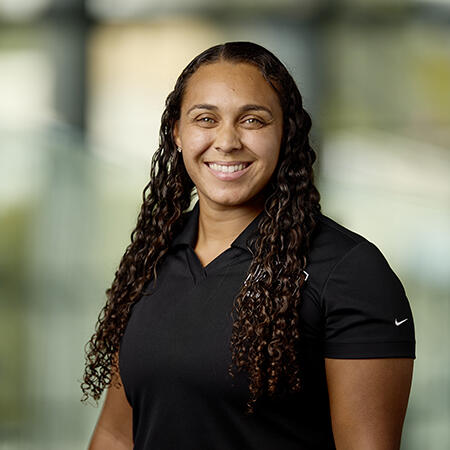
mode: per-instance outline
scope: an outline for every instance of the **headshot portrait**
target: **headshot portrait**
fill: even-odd
[[[381,2],[301,0],[231,1],[0,0],[0,419],[0,450],[446,450],[450,448],[450,333],[448,308],[450,295],[450,103],[449,0],[409,0]]]
[[[294,79],[275,55],[257,43],[237,41],[216,45],[203,51],[185,67],[167,98],[161,120],[159,146],[152,159],[151,171],[136,226],[108,293],[93,336],[88,343],[83,393],[98,400],[104,389],[108,392],[89,448],[93,449],[120,448],[151,449],[303,449],[399,448],[412,378],[415,344],[414,321],[405,289],[376,244],[323,214],[312,168],[317,156],[308,139],[312,123]]]

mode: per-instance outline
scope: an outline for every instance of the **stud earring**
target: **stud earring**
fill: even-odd
[[[177,147],[177,151],[181,153],[182,149],[181,147]]]

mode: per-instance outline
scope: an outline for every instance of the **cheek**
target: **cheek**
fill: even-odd
[[[281,142],[280,137],[271,133],[265,134],[255,134],[249,135],[246,141],[246,145],[253,151],[258,158],[264,161],[267,165],[271,166],[275,166],[278,159],[279,151]]]
[[[194,154],[203,150],[207,147],[210,146],[213,139],[212,134],[204,130],[200,131],[196,130],[193,130],[185,134],[183,141],[183,145],[187,148]]]

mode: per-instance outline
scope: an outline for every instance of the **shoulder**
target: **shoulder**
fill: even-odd
[[[359,233],[339,223],[326,215],[320,214],[310,247],[310,263],[316,266],[321,266],[322,274],[325,282],[336,272],[345,272],[349,269],[352,271],[347,275],[354,277],[356,273],[362,270],[380,275],[383,273],[387,275],[395,276],[380,248],[375,244]]]
[[[305,317],[319,329],[323,329],[323,337],[326,342],[326,356],[331,357],[365,357],[414,356],[414,328],[412,315],[409,303],[404,287],[379,248],[365,237],[330,218],[322,215],[319,220],[311,242],[309,263],[306,269],[309,273],[307,293],[305,290]],[[315,304],[314,308],[306,307],[310,304]]]
[[[359,243],[368,241],[365,237],[353,230],[343,225],[330,217],[320,213],[317,217],[317,222],[313,237],[313,248],[317,251],[326,248],[336,254],[338,257],[344,254]]]
[[[359,305],[363,306],[365,302],[381,305],[388,303],[392,306],[399,301],[405,303],[406,294],[403,285],[392,269],[386,258],[378,246],[362,235],[346,227],[329,217],[322,214],[318,217],[317,225],[311,240],[308,263],[305,270],[309,275],[307,285],[307,297],[314,303],[322,316],[326,316],[337,307],[345,308],[351,298]]]
[[[330,290],[337,283],[338,287],[344,283],[354,287],[358,285],[368,288],[372,283],[385,283],[399,290],[403,289],[399,280],[379,247],[362,235],[344,226],[328,216],[321,214],[318,218],[317,225],[311,240],[308,265],[306,269],[315,280],[317,293],[321,299],[326,290]]]
[[[315,287],[318,294],[321,292],[329,276],[338,264],[346,258],[352,258],[356,256],[360,258],[365,255],[370,258],[375,246],[369,242],[369,240],[355,231],[339,223],[330,217],[320,213],[317,217],[317,222],[310,243],[308,262],[306,270],[314,281]]]

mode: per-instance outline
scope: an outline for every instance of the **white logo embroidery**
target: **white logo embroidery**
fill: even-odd
[[[395,325],[398,326],[407,321],[408,319],[407,317],[406,319],[399,321],[396,319],[395,320]]]

